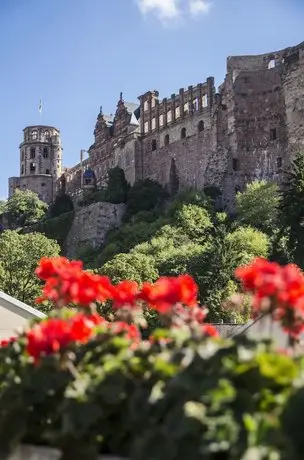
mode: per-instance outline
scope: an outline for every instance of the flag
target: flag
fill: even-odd
[[[42,101],[40,98],[39,107],[39,111],[41,115],[42,113]]]

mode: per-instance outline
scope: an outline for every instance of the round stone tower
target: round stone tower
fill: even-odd
[[[28,189],[38,194],[41,199],[49,204],[54,200],[56,192],[56,184],[62,173],[62,149],[60,135],[60,131],[54,127],[37,125],[24,128],[24,137],[20,147],[20,177],[13,177],[9,179],[9,196],[11,196],[17,188],[24,190]]]

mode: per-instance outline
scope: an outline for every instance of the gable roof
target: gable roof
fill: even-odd
[[[1,291],[0,292],[0,308],[3,308],[25,319],[29,319],[40,318],[42,319],[46,317],[46,315],[34,308],[33,308]]]

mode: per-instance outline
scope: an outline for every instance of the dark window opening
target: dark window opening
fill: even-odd
[[[48,169],[47,168],[45,174],[50,174],[50,170]]]
[[[157,148],[157,143],[156,139],[152,139],[151,146],[152,151],[155,151]]]
[[[270,139],[272,140],[276,140],[277,138],[277,132],[276,128],[272,128],[274,129],[270,129]]]
[[[49,148],[45,147],[43,149],[43,158],[48,158],[48,149]]]
[[[186,137],[186,128],[182,128],[181,133],[181,139],[187,138]]]
[[[41,186],[44,187],[45,185],[45,183],[41,183]]]
[[[24,173],[24,165],[22,165],[21,168],[21,175],[25,174]]]
[[[238,159],[234,158],[233,161],[233,169],[234,171],[238,171],[239,167],[239,163]]]
[[[22,161],[24,161],[24,151],[22,151]]]
[[[36,168],[36,164],[34,163],[30,163],[30,172],[35,172]]]
[[[198,131],[201,132],[204,130],[204,122],[201,120],[198,124]]]
[[[30,153],[30,158],[33,159],[35,158],[35,148],[31,148]]]
[[[164,140],[164,142],[165,146],[169,145],[170,141],[170,139],[169,134],[166,134]]]
[[[277,159],[277,166],[278,168],[282,168],[282,159],[283,158],[279,157]]]

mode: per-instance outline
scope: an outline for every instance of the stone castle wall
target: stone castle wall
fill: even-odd
[[[77,250],[86,246],[96,248],[102,245],[108,232],[120,225],[125,211],[125,204],[116,204],[98,202],[85,207],[76,209],[74,220],[65,243],[66,253],[69,258],[74,258],[77,254]]]
[[[232,208],[236,192],[243,189],[248,182],[259,178],[282,183],[283,173],[296,153],[304,148],[304,42],[299,45],[282,50],[255,56],[232,56],[227,58],[227,74],[217,93],[212,76],[196,86],[189,86],[168,98],[160,99],[157,91],[149,91],[140,96],[137,104],[125,102],[121,94],[114,115],[105,115],[101,108],[97,118],[94,134],[94,142],[88,150],[88,158],[69,169],[65,170],[64,181],[57,179],[57,190],[64,183],[66,192],[76,197],[84,186],[84,173],[89,168],[94,176],[94,187],[104,187],[107,182],[109,169],[118,166],[124,170],[127,181],[132,185],[135,181],[147,178],[155,179],[172,191],[189,187],[201,189],[208,185],[220,187],[226,206]],[[11,187],[18,186],[18,178],[12,178]]]

